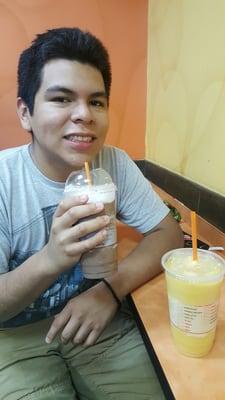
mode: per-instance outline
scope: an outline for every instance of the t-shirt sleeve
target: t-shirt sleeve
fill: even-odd
[[[117,161],[118,175],[120,178],[118,182],[118,192],[117,196],[118,202],[118,213],[117,218],[126,224],[137,229],[140,233],[145,233],[157,226],[166,216],[169,212],[169,210],[153,189],[149,181],[144,177],[142,173],[136,165],[125,152],[121,152],[120,160]]]
[[[8,263],[9,265],[10,251],[10,241],[9,226],[9,222],[7,216],[7,211],[6,209],[3,201],[1,195],[0,196],[0,274],[3,273],[8,272],[9,268]]]

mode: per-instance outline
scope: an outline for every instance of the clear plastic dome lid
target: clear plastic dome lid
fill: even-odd
[[[76,193],[78,195],[87,194],[89,197],[89,201],[95,201],[96,197],[98,198],[98,201],[112,201],[115,199],[115,195],[116,187],[112,181],[111,177],[105,170],[101,168],[90,170],[91,183],[88,179],[85,170],[75,171],[70,174],[66,181],[65,185],[64,194],[68,195]]]

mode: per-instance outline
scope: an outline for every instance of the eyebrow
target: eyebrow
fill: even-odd
[[[102,97],[107,98],[107,95],[105,91],[98,91],[100,92],[95,92],[91,94],[91,97]]]
[[[48,94],[48,93],[61,92],[68,94],[73,94],[73,91],[65,87],[57,85],[53,86],[48,88],[47,89],[45,93]]]
[[[46,91],[45,93],[47,94],[51,93],[60,92],[71,95],[75,94],[73,93],[75,92],[65,87],[58,85],[54,85],[56,86],[49,87]],[[90,97],[102,97],[107,98],[107,95],[105,91],[98,91],[90,94]]]

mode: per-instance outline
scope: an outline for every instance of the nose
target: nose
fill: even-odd
[[[78,123],[82,122],[88,124],[90,124],[93,120],[93,118],[91,110],[89,106],[86,101],[80,101],[73,105],[71,115],[71,119],[74,123]]]

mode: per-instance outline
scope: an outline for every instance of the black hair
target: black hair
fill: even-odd
[[[92,66],[99,70],[102,75],[105,87],[107,98],[109,100],[111,81],[111,67],[108,53],[101,41],[92,34],[86,31],[83,31],[78,28],[56,28],[37,35],[29,47],[22,52],[19,59],[18,70],[18,97],[22,98],[28,107],[30,114],[32,115],[34,106],[34,102],[36,94],[39,89],[41,84],[43,68],[48,61],[61,58],[71,60],[75,60]]]

